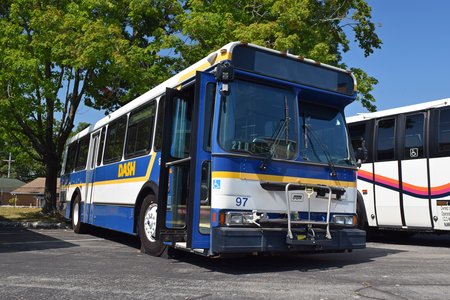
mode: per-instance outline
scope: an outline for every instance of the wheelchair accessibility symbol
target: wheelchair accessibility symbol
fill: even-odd
[[[419,148],[410,148],[410,156],[411,158],[415,158],[419,156],[418,149]]]
[[[220,179],[214,179],[213,182],[213,189],[221,189],[221,183]]]

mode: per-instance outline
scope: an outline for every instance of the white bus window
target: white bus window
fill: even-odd
[[[127,118],[128,117],[124,116],[119,119],[114,121],[109,124],[104,154],[104,163],[110,163],[120,161],[122,157],[126,126]]]
[[[131,112],[129,119],[128,126],[126,147],[125,154],[125,158],[136,157],[136,156],[148,154],[150,149],[152,137],[154,119],[155,115],[155,102]]]
[[[420,158],[424,156],[424,114],[417,114],[411,115],[406,117],[405,128],[405,145],[404,149],[405,153],[405,158]]]
[[[395,159],[395,119],[387,119],[378,121],[377,140],[377,158],[379,161],[386,160],[391,160]]]
[[[448,151],[450,150],[450,109],[440,110],[439,125],[439,133],[438,138],[439,148],[439,152]]]

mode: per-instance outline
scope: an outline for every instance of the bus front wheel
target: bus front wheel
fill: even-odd
[[[162,242],[156,239],[156,231],[157,211],[157,207],[156,200],[154,195],[147,195],[143,201],[140,212],[139,221],[139,235],[141,242],[141,252],[149,254],[155,256],[160,256],[164,251],[166,247]]]
[[[357,215],[357,228],[362,230],[366,230],[368,229],[368,225],[366,212],[364,204],[364,201],[361,195],[358,192],[357,201],[356,211]]]
[[[72,209],[72,214],[71,218],[72,222],[72,227],[75,233],[80,234],[86,233],[87,231],[87,224],[82,223],[81,220],[81,200],[79,195],[77,195],[74,200],[73,206]]]

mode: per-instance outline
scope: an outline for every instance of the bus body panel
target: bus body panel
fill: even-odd
[[[430,170],[434,170],[430,174],[430,182],[432,215],[434,219],[434,229],[441,230],[450,230],[450,182],[449,177],[450,161],[450,157],[443,157],[439,158],[432,158],[429,160]]]
[[[358,188],[360,192],[367,189],[367,194],[363,195],[366,212],[369,226],[384,229],[398,229],[414,231],[450,230],[450,183],[448,175],[450,164],[450,137],[449,123],[450,99],[442,99],[408,106],[354,116],[346,119],[354,142],[365,139],[368,153],[367,163],[363,163],[358,173]],[[389,161],[377,162],[376,136],[376,130],[370,125],[386,119],[394,119],[399,126],[395,132],[395,157],[391,157]],[[373,173],[376,208],[375,213],[378,223],[371,221],[370,216],[372,212],[371,206],[372,200],[369,187],[371,179],[370,168],[365,167],[372,162],[375,166]],[[395,204],[401,199],[400,208]],[[353,149],[359,150],[356,142]]]
[[[404,160],[401,162],[403,201],[403,206],[406,226],[410,227],[431,228],[430,212],[428,196],[427,158],[422,159]]]
[[[369,226],[377,226],[377,215],[375,207],[375,195],[374,190],[375,192],[373,165],[372,163],[364,163],[358,171],[358,176],[357,187],[362,197],[364,203],[366,214],[366,219]]]
[[[402,226],[400,206],[399,191],[398,193],[399,186],[398,165],[397,161],[392,162],[374,162],[375,182],[376,207],[378,226]]]

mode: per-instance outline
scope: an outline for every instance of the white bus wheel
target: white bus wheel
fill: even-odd
[[[71,215],[72,223],[72,227],[75,233],[80,234],[86,233],[87,231],[87,224],[82,223],[81,220],[81,202],[80,197],[78,194],[73,201],[74,201],[72,209],[72,217]]]
[[[155,196],[150,194],[146,196],[141,206],[139,217],[139,222],[138,227],[139,235],[141,242],[141,252],[149,254],[155,256],[160,256],[164,251],[166,247],[162,242],[156,239],[157,217],[157,205]]]

